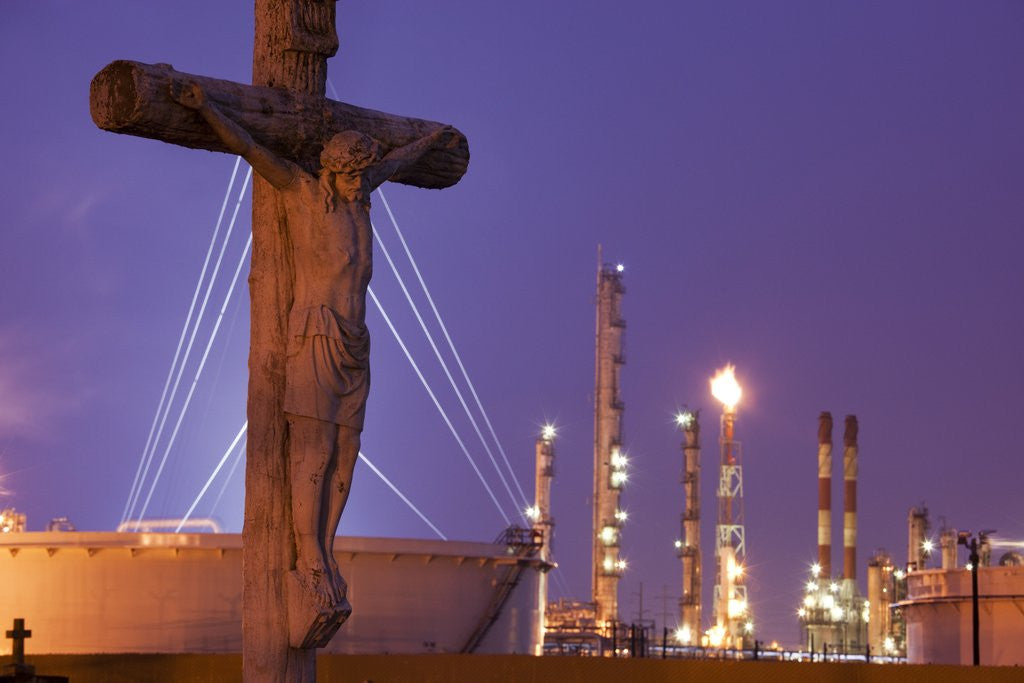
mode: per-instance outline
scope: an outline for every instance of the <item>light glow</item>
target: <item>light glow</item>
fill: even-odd
[[[678,539],[674,541],[674,547],[677,549],[681,549],[683,546],[683,542]]]
[[[798,617],[802,618],[806,617],[807,612],[805,608],[802,607],[797,610],[797,613]]]
[[[600,535],[601,541],[604,545],[611,545],[615,544],[617,537],[617,531],[615,527],[609,526],[604,526],[601,531]]]
[[[817,577],[821,574],[821,565],[817,563],[813,563],[811,566],[811,572],[812,576]]]
[[[690,644],[692,637],[691,629],[687,624],[675,630],[675,639],[681,644],[687,645]]]
[[[831,582],[829,586],[829,591],[833,593],[837,593],[839,589],[839,585],[835,582]]]
[[[615,512],[615,517],[618,522],[624,522],[628,520],[628,512],[624,510],[620,509]]]
[[[676,422],[679,427],[686,429],[690,427],[694,420],[694,416],[691,412],[687,411],[683,411],[676,415]]]
[[[628,478],[625,472],[620,471],[616,471],[611,474],[611,485],[615,488],[619,488],[626,482]]]
[[[552,441],[557,434],[556,429],[553,425],[548,424],[543,427],[542,432],[542,439],[546,441]]]
[[[934,548],[934,544],[931,539],[927,539],[922,542],[922,549],[926,555],[930,555]]]
[[[624,264],[620,263],[616,265],[616,271],[620,273],[624,272]]]
[[[526,516],[533,521],[538,521],[541,515],[539,507],[535,505],[526,508],[525,513]]]
[[[754,629],[754,625],[752,621],[747,621],[744,625],[744,629],[745,633],[752,633]]]
[[[815,597],[812,595],[806,595],[804,599],[804,606],[808,608],[813,608],[815,605]]]
[[[708,640],[708,645],[718,648],[723,646],[725,635],[725,627],[717,625],[709,629],[706,633]]]
[[[905,570],[900,569],[896,569],[894,572],[894,577],[898,580],[902,580],[905,578],[906,574]]]
[[[616,469],[624,469],[628,462],[626,457],[618,448],[612,451],[610,462],[611,466]]]
[[[714,397],[723,404],[727,412],[733,412],[742,395],[742,390],[734,375],[735,367],[729,363],[724,369],[719,370],[716,374],[710,381],[711,392]]]
[[[885,638],[883,642],[883,646],[886,652],[894,653],[896,649],[894,640],[891,636]]]
[[[812,581],[808,581],[806,585],[806,589],[808,593],[812,593],[816,591],[817,587],[817,586],[816,582]]]
[[[628,567],[626,560],[620,558],[615,564],[616,569],[620,571],[625,571]]]

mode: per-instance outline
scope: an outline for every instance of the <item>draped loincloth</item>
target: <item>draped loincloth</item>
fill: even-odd
[[[365,324],[348,320],[327,306],[321,305],[291,311],[289,316],[285,395],[283,408],[286,413],[313,418],[362,431],[366,401],[369,390],[369,334]]]

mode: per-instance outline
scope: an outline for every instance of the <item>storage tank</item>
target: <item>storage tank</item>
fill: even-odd
[[[32,633],[32,654],[67,653],[228,653],[241,651],[241,534],[31,532],[0,534],[0,619],[23,618]],[[539,558],[531,530],[514,530],[495,543],[338,537],[335,555],[348,584],[354,613],[324,650],[327,654],[461,652],[533,654],[539,630],[538,577],[549,566]],[[10,641],[4,641],[3,652],[10,653]]]

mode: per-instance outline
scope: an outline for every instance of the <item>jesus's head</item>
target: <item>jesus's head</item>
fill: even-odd
[[[348,130],[332,136],[324,145],[320,158],[322,168],[333,173],[357,174],[377,161],[381,158],[381,146],[377,141],[355,130]]]

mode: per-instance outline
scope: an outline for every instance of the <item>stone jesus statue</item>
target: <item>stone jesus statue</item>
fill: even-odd
[[[372,270],[372,232],[369,215],[371,191],[398,172],[417,162],[428,150],[453,146],[457,134],[448,126],[382,157],[380,143],[356,131],[340,132],[324,142],[318,178],[255,142],[248,132],[208,101],[202,88],[195,82],[171,89],[171,97],[181,104],[198,112],[229,149],[242,157],[279,192],[279,205],[294,272],[294,296],[287,322],[288,345],[283,409],[287,417],[292,519],[297,548],[289,589],[300,592],[296,597],[317,613],[340,615],[340,620],[321,624],[321,635],[328,638],[351,612],[346,587],[332,553],[335,535],[348,495],[354,466],[359,450],[369,383],[369,336],[365,323],[366,293]]]

